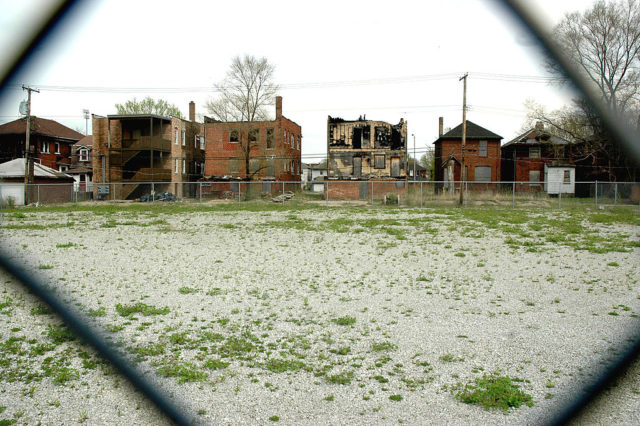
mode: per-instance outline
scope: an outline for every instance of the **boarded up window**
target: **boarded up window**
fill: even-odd
[[[255,128],[251,128],[249,132],[249,141],[253,143],[253,142],[257,142],[259,138],[259,129]]]
[[[274,167],[275,160],[272,158],[268,158],[266,164],[266,176],[269,177],[275,177],[275,165]]]
[[[232,142],[238,142],[239,140],[239,132],[236,130],[232,130],[230,133],[229,141]]]
[[[564,170],[563,182],[566,183],[571,183],[571,174],[570,170]]]
[[[391,160],[391,176],[394,177],[400,177],[400,168],[401,170],[400,163],[400,158],[398,157],[392,157]]]
[[[274,128],[267,128],[266,133],[266,145],[267,149],[274,149],[275,147]]]
[[[383,154],[378,154],[374,155],[374,168],[377,169],[384,169],[386,166],[385,155]]]
[[[534,147],[529,147],[529,158],[540,158],[540,147],[538,146]]]
[[[529,173],[529,181],[532,186],[539,186],[540,182],[540,172],[539,170],[535,171],[534,170],[530,170]]]
[[[229,173],[238,173],[239,171],[239,163],[238,159],[230,159],[229,162]]]
[[[353,176],[358,178],[361,177],[362,171],[362,158],[360,157],[354,157],[353,160]]]
[[[492,173],[491,166],[476,166],[475,169],[475,181],[477,181],[486,182],[491,181]]]
[[[258,171],[259,167],[259,160],[257,159],[250,159],[249,162],[249,172],[252,174],[256,173]]]
[[[487,157],[487,141],[485,140],[481,140],[480,142],[479,140],[479,145],[478,156],[483,157]]]

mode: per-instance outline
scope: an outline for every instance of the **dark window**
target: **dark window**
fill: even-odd
[[[239,132],[236,130],[232,130],[230,133],[229,141],[232,142],[239,142]]]
[[[274,129],[272,128],[267,128],[266,131],[266,145],[267,149],[273,149],[275,148]]]
[[[362,145],[365,147],[369,147],[370,145],[370,126],[368,125],[366,126],[364,126],[362,130]]]
[[[378,154],[374,155],[374,168],[377,169],[383,169],[386,167],[385,156],[384,154]]]
[[[570,170],[564,170],[563,182],[566,183],[571,183],[571,174]]]
[[[259,139],[259,129],[255,128],[249,130],[249,141],[252,142],[257,142]]]
[[[355,127],[353,128],[352,139],[352,148],[355,149],[361,149],[362,145],[362,128]]]

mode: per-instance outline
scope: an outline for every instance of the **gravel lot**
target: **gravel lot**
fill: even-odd
[[[591,380],[595,368],[617,354],[612,348],[626,342],[631,327],[637,327],[640,310],[639,219],[609,220],[615,212],[536,210],[428,210],[328,208],[294,210],[271,208],[261,211],[142,208],[53,211],[28,210],[3,214],[0,232],[4,247],[12,256],[48,278],[51,287],[84,314],[145,371],[185,405],[197,422],[205,424],[527,424],[543,422],[581,384]],[[69,335],[54,316],[5,275],[0,296],[0,420],[16,420],[18,424],[165,424],[165,420],[90,350]],[[503,412],[457,401],[456,394],[475,379],[494,374],[511,378],[535,403]],[[624,380],[580,422],[587,424],[640,424],[640,370],[635,365]]]

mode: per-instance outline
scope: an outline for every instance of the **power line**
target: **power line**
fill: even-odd
[[[353,80],[324,81],[314,82],[284,83],[272,86],[285,90],[320,89],[377,85],[415,83],[455,79],[460,73],[442,73],[421,75]],[[197,92],[214,93],[219,92],[215,85],[207,86],[146,87],[134,86],[129,87],[117,86],[84,86],[62,85],[34,85],[43,91],[60,92],[114,93],[192,93]],[[493,73],[470,73],[470,77],[481,80],[537,84],[547,84],[559,82],[561,79],[554,77]],[[7,89],[19,89],[21,85],[8,85]]]

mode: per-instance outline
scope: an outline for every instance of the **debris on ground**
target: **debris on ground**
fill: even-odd
[[[177,197],[172,193],[168,192],[163,192],[159,193],[151,194],[146,194],[140,197],[140,202],[164,201],[177,201]]]
[[[285,201],[290,200],[294,197],[294,193],[290,191],[287,191],[282,194],[272,198],[272,201],[275,202],[281,203]]]

